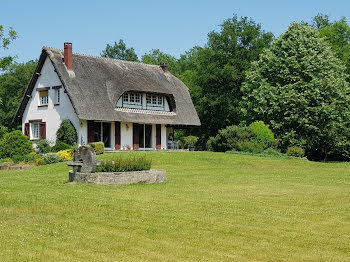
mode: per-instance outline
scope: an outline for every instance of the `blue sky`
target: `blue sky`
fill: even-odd
[[[263,29],[271,32],[276,36],[284,32],[292,21],[308,21],[319,12],[328,14],[332,20],[337,20],[344,16],[350,21],[350,0],[335,0],[331,1],[319,0],[296,0],[234,1],[222,0],[208,1],[204,0],[198,1],[183,0],[175,1],[157,1],[153,0],[141,1],[97,1],[63,0],[49,1],[33,0],[29,1],[1,0],[0,5],[0,23],[6,27],[12,26],[19,33],[19,37],[4,54],[16,54],[19,62],[38,58],[43,45],[59,48],[63,48],[63,43],[68,41],[73,43],[73,50],[82,53],[97,55],[105,48],[106,44],[123,39],[129,47],[134,47],[139,57],[151,49],[158,49],[173,55],[178,56],[196,45],[204,45],[206,41],[208,32],[219,29],[220,24],[235,13],[239,16],[249,16],[262,25]],[[3,56],[3,50],[0,50],[0,57]]]

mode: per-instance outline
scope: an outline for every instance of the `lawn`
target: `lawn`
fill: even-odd
[[[220,153],[196,152],[151,152],[146,154],[153,158],[153,168],[167,169],[168,180],[165,184],[117,186],[90,185],[67,183],[69,168],[63,163],[37,167],[22,171],[0,171],[0,261],[7,261],[350,261],[350,163],[320,163],[294,159],[281,159]],[[116,154],[105,154],[100,159],[112,159]]]

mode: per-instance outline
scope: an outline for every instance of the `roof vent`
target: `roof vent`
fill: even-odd
[[[169,72],[168,71],[168,67],[167,63],[163,62],[160,64],[160,66],[165,73]]]
[[[67,70],[72,70],[73,61],[72,60],[72,43],[67,42],[65,43],[64,44],[64,63],[66,66]]]

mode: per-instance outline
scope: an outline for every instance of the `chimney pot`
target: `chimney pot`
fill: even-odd
[[[169,72],[168,71],[168,67],[167,63],[163,62],[160,64],[160,66],[165,73]]]
[[[66,66],[67,70],[72,70],[73,68],[72,69],[73,64],[72,57],[72,43],[67,42],[65,43],[64,44],[64,63]]]

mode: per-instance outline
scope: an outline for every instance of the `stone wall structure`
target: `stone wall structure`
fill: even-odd
[[[70,171],[69,178],[71,182],[90,183],[94,184],[115,185],[124,185],[140,183],[150,184],[166,182],[166,170],[147,170],[145,171],[119,172],[108,172],[86,173]]]

